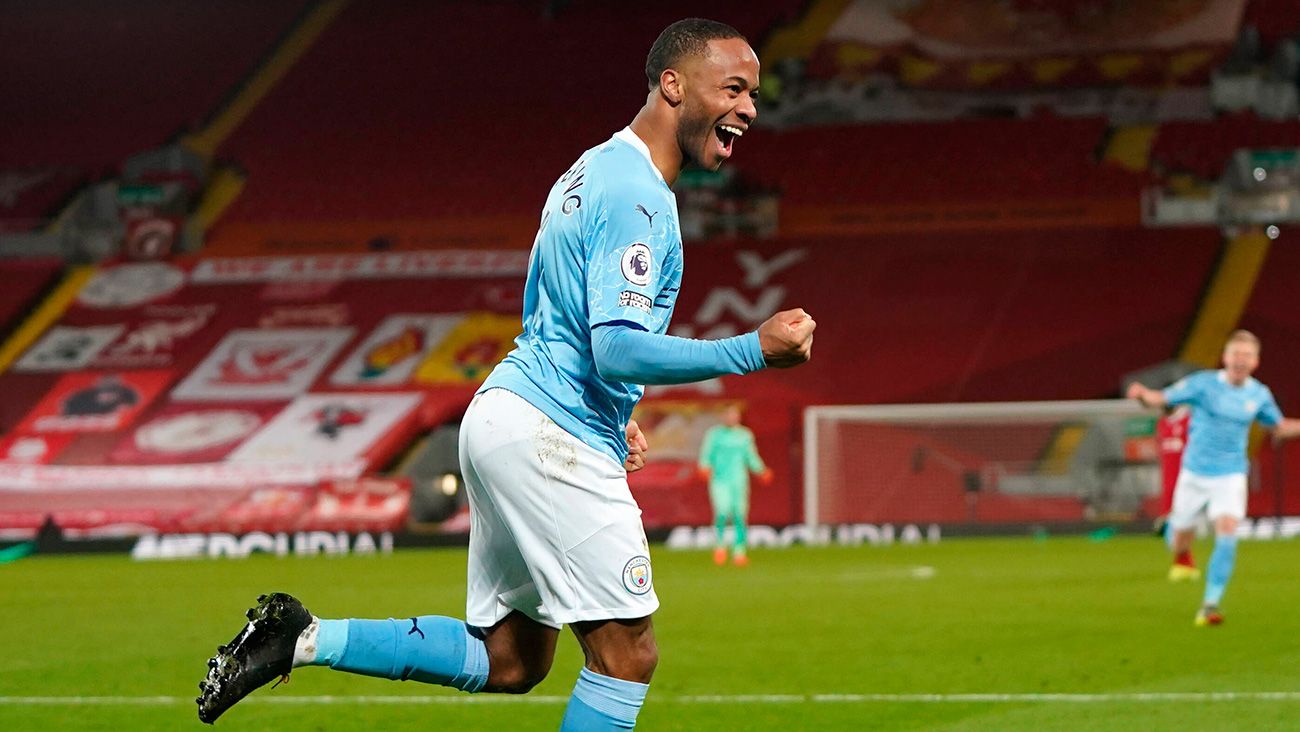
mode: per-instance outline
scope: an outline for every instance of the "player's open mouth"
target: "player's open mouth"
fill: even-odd
[[[720,154],[725,158],[730,156],[734,140],[744,135],[744,130],[733,126],[724,124],[715,127],[715,133],[719,141]]]

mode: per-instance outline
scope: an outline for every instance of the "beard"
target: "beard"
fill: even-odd
[[[713,133],[714,122],[704,111],[688,104],[684,109],[677,128],[677,141],[685,163],[696,168],[715,169],[721,165],[721,159],[714,163],[703,158],[706,154],[706,148]]]

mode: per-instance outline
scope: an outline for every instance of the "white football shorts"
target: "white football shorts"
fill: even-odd
[[[1174,529],[1186,529],[1194,526],[1199,513],[1204,510],[1211,521],[1225,515],[1239,520],[1245,517],[1247,502],[1247,478],[1245,473],[1237,473],[1220,476],[1203,476],[1182,468],[1176,481],[1169,522]]]
[[[639,508],[629,490],[624,467],[605,454],[575,438],[524,399],[504,389],[493,389],[475,396],[461,424],[459,442],[461,467],[471,511],[468,569],[467,624],[484,628],[495,625],[515,609],[552,628],[579,621],[645,617],[660,605],[653,588],[650,558]]]

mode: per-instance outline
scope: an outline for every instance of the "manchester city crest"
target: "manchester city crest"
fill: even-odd
[[[643,595],[650,591],[652,584],[652,577],[650,559],[646,556],[636,556],[627,562],[623,570],[623,582],[626,589],[634,595]]]

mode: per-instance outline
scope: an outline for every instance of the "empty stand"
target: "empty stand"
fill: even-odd
[[[643,71],[646,52],[658,32],[671,21],[700,12],[689,3],[671,2],[638,8],[636,23],[628,24],[623,9],[594,2],[570,2],[557,20],[541,19],[539,3],[492,2],[423,4],[351,4],[219,152],[220,156],[238,161],[250,172],[247,188],[224,221],[435,217],[520,215],[535,219],[548,188],[578,155],[628,123],[645,98]],[[709,6],[709,16],[731,19],[755,39],[793,12],[780,2],[745,3],[729,1]]]
[[[738,143],[735,166],[757,179],[781,189],[788,204],[899,203],[1137,196],[1143,178],[1095,162],[1108,125],[1104,119],[1063,119],[1044,117],[1027,120],[960,120],[949,123],[888,124],[796,129],[778,132],[761,130]]]
[[[113,174],[127,156],[160,146],[182,132],[198,127],[267,52],[305,6],[307,0],[273,0],[255,3],[177,3],[164,0],[142,0],[127,7],[111,3],[73,0],[56,3],[4,2],[0,7],[0,68],[0,96],[6,113],[0,117],[0,170],[42,176],[41,188],[26,192],[10,207],[0,200],[0,221],[9,221],[8,230],[33,229],[84,182]]]
[[[0,31],[0,58],[8,71],[0,80],[0,96],[9,112],[0,121],[4,138],[15,143],[0,148],[0,167],[68,165],[94,171],[115,168],[125,156],[157,146],[186,128],[201,123],[271,47],[305,5],[304,0],[282,0],[237,4],[181,3],[153,0],[132,3],[128,12],[122,6],[84,0],[55,3],[4,2],[5,23]]]
[[[1214,121],[1192,122],[1170,122],[1160,126],[1152,150],[1152,160],[1170,171],[1186,171],[1208,180],[1216,180],[1223,171],[1225,164],[1234,151],[1241,148],[1295,147],[1300,139],[1300,121],[1264,121],[1251,114],[1223,115]]]
[[[1271,388],[1284,414],[1289,417],[1300,417],[1300,372],[1296,369],[1300,361],[1300,310],[1296,309],[1297,276],[1300,271],[1300,249],[1296,246],[1294,230],[1284,229],[1283,234],[1272,246],[1241,321],[1241,326],[1254,332],[1262,341],[1261,364],[1255,376]],[[1252,506],[1271,513],[1277,480],[1281,478],[1287,499],[1285,510],[1289,516],[1300,512],[1300,444],[1292,442],[1281,448],[1282,458],[1280,467],[1265,450],[1268,460],[1259,473],[1266,489],[1252,496]]]

